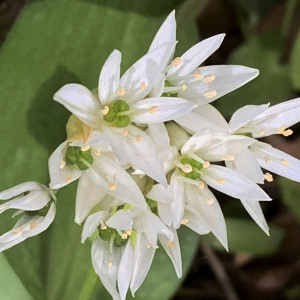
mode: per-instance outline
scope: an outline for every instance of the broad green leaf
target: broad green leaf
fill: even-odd
[[[295,89],[300,90],[300,32],[299,32],[295,42],[294,45],[291,56],[290,67],[291,81],[292,79],[293,86]]]
[[[280,184],[282,192],[282,198],[285,205],[289,208],[291,212],[296,218],[299,223],[300,223],[300,184],[284,178],[280,178]]]
[[[259,256],[268,255],[275,252],[279,247],[284,236],[284,230],[275,225],[269,224],[270,228],[270,236],[268,236],[258,227],[254,221],[250,220],[241,219],[233,218],[226,218],[227,229],[228,235],[228,243],[230,252],[241,252]],[[215,237],[210,234],[200,239],[212,245],[218,249],[224,250]]]
[[[93,0],[88,1],[77,0],[32,1],[25,7],[9,35],[7,40],[0,50],[0,87],[1,101],[0,112],[1,116],[0,137],[1,148],[0,159],[1,172],[0,191],[24,181],[35,180],[48,184],[47,160],[50,154],[65,138],[65,124],[70,114],[62,107],[52,100],[53,94],[64,84],[73,82],[83,84],[90,88],[96,88],[100,69],[109,53],[116,48],[123,52],[122,70],[124,70],[146,52],[156,31],[168,13],[184,1],[176,0],[171,1]],[[32,238],[4,253],[16,273],[34,299],[95,299],[103,296],[103,288],[93,272],[90,260],[90,245],[80,245],[80,236],[81,228],[73,223],[74,215],[74,207],[75,183],[58,193],[58,210],[56,219],[48,231],[37,237]],[[17,220],[10,218],[11,212],[6,212],[0,217],[1,234],[10,229]],[[188,245],[185,257],[187,262],[191,259],[192,251],[198,241],[191,235],[186,235]],[[185,38],[184,44],[192,45],[195,41]],[[179,282],[174,280],[172,284],[172,290]],[[161,281],[155,281],[157,290]],[[181,34],[188,35],[181,29]]]
[[[270,32],[258,35],[257,35],[250,38],[240,47],[233,53],[227,64],[245,65],[249,67],[256,68],[260,71],[259,76],[246,85],[218,100],[214,103],[217,108],[228,117],[230,117],[234,111],[245,105],[252,104],[258,105],[270,102],[272,104],[288,100],[291,95],[291,84],[288,66],[280,64],[280,56],[281,42],[279,38],[279,33],[275,32]]]

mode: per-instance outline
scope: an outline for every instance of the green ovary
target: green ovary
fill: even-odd
[[[191,158],[187,157],[183,157],[182,159],[181,157],[180,163],[184,165],[190,165],[192,169],[189,173],[185,172],[180,168],[178,168],[181,174],[185,177],[192,179],[199,179],[201,175],[200,172],[203,166],[203,164]]]
[[[127,111],[129,115],[129,105],[124,101],[122,100],[117,100],[110,106],[108,106],[109,110],[108,111],[103,117],[106,122],[110,123],[110,125],[120,128],[126,127],[127,126],[131,123],[131,119],[130,116],[126,114]]]
[[[129,237],[130,236],[126,236],[126,238],[124,238],[118,234],[117,230],[113,228],[109,227],[103,228],[103,230],[100,226],[98,229],[99,235],[100,238],[105,241],[111,241],[109,240],[113,239],[113,245],[116,247],[121,247],[125,245]]]
[[[73,146],[69,146],[66,152],[64,160],[65,161],[67,165],[77,165],[80,170],[86,170],[89,168],[88,164],[91,165],[94,161],[93,157],[91,153],[91,149],[84,151],[80,148],[82,147]]]

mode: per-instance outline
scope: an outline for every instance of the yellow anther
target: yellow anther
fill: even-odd
[[[65,167],[66,163],[66,162],[62,160],[60,163],[59,168],[62,169]]]
[[[193,169],[191,165],[187,164],[186,164],[184,165],[183,165],[182,169],[184,173],[188,173],[192,172]]]
[[[289,129],[285,131],[284,130],[283,134],[285,137],[289,136],[293,134],[293,131],[290,129]]]
[[[106,105],[102,111],[103,115],[107,115],[109,112],[109,107],[107,106]]]
[[[84,151],[88,151],[90,148],[90,146],[84,146],[80,148],[82,149],[80,150]]]
[[[140,86],[140,89],[143,90],[146,88],[146,83],[144,82],[142,82]]]
[[[206,74],[204,77],[203,82],[206,83],[212,82],[215,78],[215,75],[213,74]]]
[[[268,182],[272,182],[273,181],[273,177],[272,174],[268,173],[267,173],[263,175],[265,176],[264,177]]]
[[[122,239],[127,239],[128,235],[125,233],[122,234]]]
[[[168,240],[166,243],[167,246],[169,247],[173,247],[174,246],[174,242],[172,242]]]
[[[183,91],[185,91],[187,89],[187,85],[184,84],[181,86]]]
[[[204,190],[205,184],[204,182],[200,180],[198,183],[198,187],[202,190],[203,188]]]
[[[95,148],[94,147],[93,151],[96,156],[100,156],[101,154],[100,150]]]
[[[223,154],[222,157],[223,160],[228,161],[233,161],[234,160],[234,156],[233,155]]]
[[[154,113],[158,110],[158,106],[153,106],[149,107],[149,113]]]
[[[260,134],[258,135],[263,136],[265,133],[264,129],[260,129]]]
[[[223,184],[226,180],[225,178],[219,178],[215,180],[217,181],[216,182],[219,184]]]
[[[183,218],[185,219],[182,219],[181,224],[184,225],[188,223],[188,219],[187,218]]]
[[[124,87],[120,87],[117,91],[117,93],[119,96],[123,96],[125,93],[126,92]]]
[[[111,182],[108,184],[108,189],[112,191],[116,190],[116,184],[115,184]]]
[[[290,165],[289,164],[289,162],[288,161],[284,159],[280,159],[280,163],[286,166]]]
[[[270,157],[266,156],[265,155],[264,160],[266,164],[269,163],[270,159],[271,161]]]
[[[217,91],[215,90],[206,90],[203,94],[204,97],[208,99],[213,97],[217,95]]]
[[[12,234],[17,234],[21,232],[22,230],[22,228],[18,227],[20,228],[15,228],[12,232],[14,233]]]
[[[209,196],[205,198],[204,197],[204,202],[209,205],[213,204],[214,203],[214,199],[210,196]]]
[[[114,263],[110,262],[108,264],[108,268],[111,268],[113,264]]]
[[[30,230],[34,229],[37,225],[37,222],[36,221],[32,221],[30,224]]]
[[[281,125],[281,126],[277,128],[276,133],[279,134],[283,134],[285,130],[287,127],[285,125]]]
[[[71,173],[68,173],[65,177],[65,181],[69,181],[73,178],[72,177]]]
[[[203,75],[199,73],[200,72],[196,70],[193,74],[194,77],[197,78],[202,79],[203,77]]]
[[[137,134],[134,138],[134,140],[139,142],[143,140],[143,136],[139,134]]]
[[[203,163],[203,168],[208,168],[210,166],[210,162],[206,161]]]
[[[103,222],[101,225],[101,229],[103,230],[107,229],[107,227]]]
[[[125,232],[129,237],[131,235],[132,231],[132,229],[128,229],[130,230],[125,230]]]
[[[178,66],[181,62],[182,61],[180,57],[176,57],[172,62],[173,67],[174,66]]]
[[[127,136],[129,131],[128,130],[127,128],[123,128],[122,130],[122,134],[125,136]]]

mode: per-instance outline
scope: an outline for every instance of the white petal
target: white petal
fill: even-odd
[[[152,140],[165,149],[168,149],[170,146],[170,142],[167,130],[165,125],[163,124],[165,123],[154,123],[148,125],[149,131],[149,135],[152,139]]]
[[[100,125],[100,116],[99,114],[101,107],[99,102],[91,92],[91,91],[82,85],[78,84],[67,84],[57,91],[54,96],[54,100],[55,100],[63,105],[84,123],[93,128],[95,128]]]
[[[229,123],[230,128],[231,132],[235,132],[236,131],[250,122],[256,117],[268,109],[269,105],[270,104],[265,104],[261,105],[247,105],[237,110],[232,116]]]
[[[186,81],[187,88],[177,96],[196,101],[199,105],[203,105],[211,102],[236,89],[258,76],[259,73],[258,70],[242,66],[226,65],[228,66],[211,66],[199,68],[197,71],[203,75],[211,76],[215,76],[215,80],[208,82],[203,82],[203,79],[198,78],[196,81],[194,77],[190,82]]]
[[[173,231],[174,237],[173,241],[168,240],[164,235],[159,235],[159,240],[165,250],[170,258],[173,264],[178,278],[182,278],[182,264],[180,246],[177,233],[175,229],[171,228],[169,228]]]
[[[159,29],[154,38],[148,51],[149,51],[153,50],[159,46],[160,46],[165,43],[169,43],[176,42],[176,25],[175,14],[175,10],[173,10],[168,16],[164,22]]]
[[[49,172],[50,176],[50,183],[49,185],[51,189],[58,189],[76,180],[81,176],[82,172],[77,166],[78,165],[69,165],[71,166],[65,165],[62,169],[60,168],[61,164],[61,162],[65,160],[64,159],[65,152],[67,148],[68,143],[67,141],[58,146],[58,147],[51,155],[48,161]]]
[[[254,155],[257,159],[261,167],[274,173],[285,177],[295,181],[300,182],[300,161],[297,159],[277,149],[276,149],[269,145],[257,143],[250,147],[250,149]]]
[[[192,206],[186,205],[185,207],[184,216],[183,218],[187,220],[187,223],[183,224],[188,227],[197,233],[201,235],[207,234],[211,231],[210,227],[207,223],[206,221],[200,213],[194,208]]]
[[[167,97],[161,97],[157,98],[148,98],[145,100],[140,101],[131,107],[135,111],[132,117],[132,121],[134,122],[147,124],[148,123],[155,123],[169,121],[171,120],[187,114],[195,107],[195,104],[184,99],[179,98]]]
[[[206,129],[201,132],[199,132],[193,135],[183,146],[181,150],[182,155],[183,154],[194,153],[210,142],[213,135],[213,133],[210,129]]]
[[[230,195],[231,197],[239,199],[252,200],[270,201],[271,200],[267,194],[257,185],[244,176],[231,169],[220,166],[215,165],[211,165],[209,168],[200,170],[202,171],[201,179],[205,181],[209,185],[215,189],[223,193]]]
[[[110,102],[112,98],[116,95],[116,92],[119,86],[120,72],[121,56],[121,52],[117,50],[114,50],[109,56],[105,62],[101,70],[98,87],[99,98],[102,104],[106,104]]]
[[[135,256],[135,260],[134,264],[132,280],[130,285],[130,289],[133,295],[141,285],[145,279],[146,275],[147,275],[154,257],[154,256],[156,249],[152,247],[147,248],[148,241],[144,233],[137,233],[136,240],[134,256]]]
[[[181,63],[177,66],[172,66],[167,75],[172,77],[177,76],[182,76],[187,75],[191,73],[213,53],[218,49],[222,42],[226,34],[219,34],[204,40],[200,42],[191,48],[181,56]]]
[[[90,237],[97,229],[97,228],[107,220],[109,216],[108,212],[104,211],[100,211],[88,216],[84,224],[83,230],[82,231],[81,242],[84,243],[88,237]]]
[[[112,215],[106,223],[108,226],[114,228],[118,230],[128,230],[132,228],[133,220],[130,213],[126,210],[127,211],[121,210],[118,211]]]
[[[1,192],[0,193],[0,200],[7,200],[14,197],[24,193],[25,192],[36,190],[43,190],[44,188],[44,186],[43,185],[39,183],[34,181],[29,181],[31,182],[25,182],[8,189]]]
[[[118,288],[121,298],[121,300],[125,300],[126,298],[127,291],[129,287],[132,277],[134,261],[134,249],[130,241],[126,243],[126,245],[124,250],[122,254],[121,260],[119,265],[118,276]]]
[[[172,191],[173,191],[173,200],[170,205],[171,205],[172,212],[173,216],[173,225],[176,230],[180,227],[183,217],[185,204],[184,193],[184,185],[183,183],[175,172],[174,172],[171,178],[171,183],[170,183]]]
[[[164,92],[166,76],[163,74],[161,73],[157,75],[157,79],[156,79],[154,84],[149,94],[150,97],[160,97],[163,93]]]
[[[254,220],[261,228],[268,236],[269,234],[269,228],[264,217],[263,212],[258,201],[249,201],[241,199],[241,201],[243,205],[247,211]]]
[[[106,191],[93,183],[89,178],[89,176],[84,172],[80,178],[77,186],[76,197],[75,218],[75,222],[80,225],[85,219],[93,208],[100,203],[102,199],[106,196]]]
[[[155,184],[148,193],[147,196],[147,198],[149,198],[158,202],[165,203],[171,203],[173,200],[173,193],[169,186],[166,188],[163,186],[159,184]]]
[[[173,212],[171,207],[169,203],[159,202],[158,203],[158,214],[160,218],[163,222],[165,224],[168,226],[169,226],[172,224],[173,220]]]

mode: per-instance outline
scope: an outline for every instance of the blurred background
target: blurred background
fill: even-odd
[[[172,9],[176,9],[178,29],[178,55],[196,42],[216,34],[226,32],[226,37],[222,45],[204,64],[210,65],[225,64],[238,64],[260,69],[260,76],[252,82],[213,103],[228,119],[235,110],[247,104],[279,103],[300,96],[300,0],[238,0],[116,1],[88,0],[52,1],[0,0],[0,106],[1,116],[0,139],[2,151],[0,158],[2,171],[0,187],[3,189],[22,181],[36,179],[47,181],[47,157],[64,139],[64,125],[69,115],[59,105],[51,102],[52,94],[62,85],[69,82],[80,82],[92,88],[96,86],[99,70],[109,52],[116,47],[123,52],[123,68],[127,67],[145,52],[162,21]],[[159,252],[150,273],[135,299],[178,300],[206,299],[247,300],[300,300],[300,184],[274,176],[274,181],[262,186],[274,201],[263,204],[264,213],[270,226],[270,237],[266,236],[248,215],[238,201],[216,193],[223,210],[228,227],[229,253],[224,250],[211,235],[200,237],[185,230],[181,234],[181,244],[184,262],[185,278],[178,282],[166,255]],[[0,299],[8,300],[21,299],[110,299],[91,269],[89,257],[89,245],[80,246],[80,228],[69,229],[76,224],[66,225],[68,219],[71,223],[74,217],[67,209],[72,210],[75,186],[73,185],[59,195],[71,200],[61,204],[61,211],[51,229],[40,237],[34,238],[0,255]],[[287,139],[278,135],[265,138],[265,142],[300,159],[300,125],[293,128],[294,134]],[[0,230],[2,235],[14,223],[8,214],[0,218]],[[24,157],[31,159],[24,163]],[[27,153],[25,147],[32,149]]]

